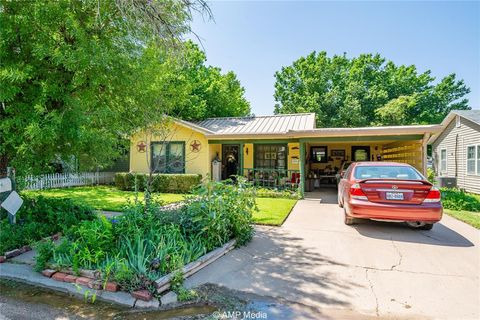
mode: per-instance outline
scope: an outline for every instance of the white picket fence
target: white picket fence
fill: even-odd
[[[68,187],[75,186],[83,186],[105,184],[113,183],[115,174],[114,172],[83,172],[81,173],[63,173],[47,174],[35,176],[30,175],[25,177],[24,181],[25,185],[25,189],[33,190]]]

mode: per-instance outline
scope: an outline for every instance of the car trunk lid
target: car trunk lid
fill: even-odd
[[[404,180],[394,179],[390,180],[380,179],[365,179],[358,182],[367,199],[372,202],[394,203],[411,204],[420,204],[424,201],[433,185],[427,181],[421,180]]]

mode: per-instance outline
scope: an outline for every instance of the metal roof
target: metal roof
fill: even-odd
[[[311,130],[315,128],[315,113],[301,113],[299,114],[286,114],[263,116],[240,117],[218,118],[211,118],[201,121],[195,122],[196,125],[216,134],[241,135],[244,134],[282,134],[290,131],[305,130]]]

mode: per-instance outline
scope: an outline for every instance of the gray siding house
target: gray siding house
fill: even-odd
[[[441,125],[443,127],[442,131],[431,138],[433,162],[433,166],[436,173],[437,177],[449,177],[456,178],[457,187],[469,192],[480,194],[480,110],[462,110],[460,111],[452,111],[444,120]]]

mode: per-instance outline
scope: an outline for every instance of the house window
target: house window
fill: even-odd
[[[317,147],[311,147],[311,159],[313,163],[324,163],[328,162],[327,151],[327,147],[325,146],[319,146]]]
[[[440,172],[443,173],[447,171],[447,150],[445,149],[441,149],[440,152]]]
[[[157,173],[185,173],[185,142],[152,142],[151,152],[152,154],[151,158],[151,162],[152,170]]]
[[[480,156],[480,145],[474,146],[476,145],[471,145],[473,146],[467,146],[467,174],[479,174]]]
[[[480,175],[480,145],[478,145],[476,146],[477,152],[477,159],[476,164],[477,162],[476,171],[477,175]]]
[[[255,167],[258,168],[283,169],[286,169],[287,147],[285,144],[254,144],[255,163]]]
[[[460,116],[457,115],[456,118],[456,126],[458,129],[461,125],[461,121]]]

